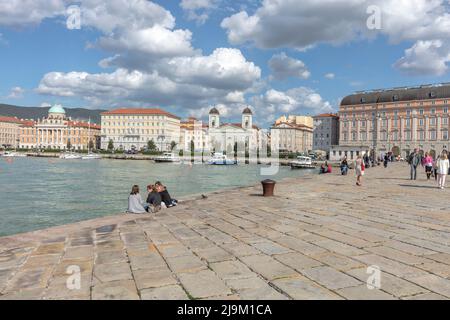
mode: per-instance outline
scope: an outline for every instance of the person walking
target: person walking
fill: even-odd
[[[421,156],[417,148],[416,150],[415,148],[414,153],[413,153],[409,156],[408,163],[410,164],[410,168],[411,180],[417,180],[417,168],[421,162]]]
[[[355,173],[357,177],[356,185],[358,186],[362,186],[362,177],[364,174],[365,169],[365,165],[363,160],[361,156],[358,156],[355,162]]]
[[[387,153],[384,157],[384,163],[383,161],[384,165],[384,168],[387,168],[388,166],[389,159],[389,155]]]
[[[444,189],[445,187],[446,182],[446,178],[448,174],[450,166],[449,160],[448,159],[447,154],[444,153],[438,162],[438,186],[440,189]]]
[[[433,166],[433,159],[431,155],[427,153],[425,153],[425,156],[422,161],[422,165],[425,167],[426,177],[427,175],[427,180],[430,180],[432,172]]]

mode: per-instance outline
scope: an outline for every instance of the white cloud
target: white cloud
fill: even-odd
[[[333,73],[327,73],[326,75],[325,73],[325,78],[331,80],[335,78],[335,74]]]
[[[18,86],[11,88],[10,94],[7,97],[7,98],[12,99],[17,99],[22,98],[24,93],[25,93],[25,89],[22,88]]]
[[[418,41],[410,48],[405,51],[405,56],[396,62],[394,66],[403,72],[410,75],[424,75],[441,76],[447,73],[449,69],[450,57],[450,46],[448,42],[444,43],[440,40],[433,40],[429,41]]]
[[[391,43],[397,44],[403,41],[413,41],[417,42],[411,51],[418,51],[420,44],[416,41],[426,42],[439,40],[445,43],[450,42],[450,9],[449,0],[302,0],[301,4],[294,0],[265,0],[253,14],[243,11],[233,14],[222,21],[221,26],[226,30],[229,42],[235,45],[244,44],[250,44],[260,48],[295,48],[299,50],[306,50],[322,43],[338,45],[364,39],[372,39],[379,35],[386,36]],[[424,68],[426,74],[436,74],[436,68],[442,69],[442,63],[445,62],[450,51],[447,45],[438,50],[432,47],[433,55],[438,61],[428,69]],[[368,6],[375,6],[380,9],[381,29],[369,30],[366,22],[370,16],[367,12]],[[405,58],[410,66],[418,65],[420,61],[420,56],[411,52]],[[396,63],[397,66],[405,67],[404,63]],[[415,56],[418,60],[413,60]]]
[[[274,77],[282,80],[290,77],[294,77],[302,79],[308,79],[311,74],[304,63],[300,60],[295,59],[287,56],[283,51],[282,53],[271,56],[273,57],[269,61],[269,66],[272,72]]]
[[[208,20],[211,10],[216,8],[218,4],[219,0],[182,0],[180,4],[181,8],[186,12],[188,20],[193,20],[200,24],[204,23]]]
[[[195,105],[199,107],[203,104],[223,102],[242,102],[244,91],[252,87],[260,77],[261,70],[251,62],[246,61],[238,49],[217,49],[209,56],[203,56],[176,58],[171,59],[160,65],[161,71],[147,71],[129,70],[120,68],[111,73],[92,74],[85,72],[52,72],[45,75],[42,79],[37,89],[37,93],[67,97],[82,97],[92,103],[98,104],[105,103],[142,102],[149,104],[177,105],[182,106]]]
[[[295,114],[299,115],[304,114],[314,114],[326,112],[330,112],[334,109],[331,104],[323,99],[320,94],[311,88],[303,87],[299,87],[284,91],[280,91],[272,89],[268,90],[262,95],[253,97],[252,101],[259,113],[263,113],[266,121],[271,121],[281,114]]]
[[[47,108],[52,106],[50,103],[44,102],[42,103],[41,103],[39,107],[43,108]]]
[[[321,0],[303,0],[300,6],[297,1],[289,0],[265,0],[254,15],[249,16],[247,12],[242,11],[223,20],[222,27],[227,30],[229,41],[234,44],[240,44],[249,42],[261,48],[292,47],[302,49],[314,46],[319,43],[326,43],[339,44],[351,41],[359,37],[368,38],[373,33],[368,30],[366,22],[369,16],[366,11],[369,5],[378,6],[381,10],[382,29],[376,32],[387,35],[391,40],[396,42],[421,38],[433,38],[437,36],[448,37],[448,31],[450,27],[450,16],[444,0]]]
[[[47,18],[52,18],[57,16],[64,15],[65,9],[65,0],[9,0],[0,2],[0,25],[15,27],[22,27],[28,25],[36,25],[41,23],[41,21]]]

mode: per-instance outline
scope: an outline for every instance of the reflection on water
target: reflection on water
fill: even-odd
[[[260,167],[255,165],[229,166],[158,164],[148,161],[95,160],[90,161],[31,158],[17,158],[8,162],[0,158],[0,236],[29,231],[123,212],[127,205],[127,198],[133,184],[138,184],[144,192],[147,184],[160,180],[167,186],[169,191],[175,198],[189,195],[214,191],[224,188],[252,185],[266,178],[260,175]],[[304,175],[306,171],[292,171],[288,168],[280,168],[280,172],[272,179]]]

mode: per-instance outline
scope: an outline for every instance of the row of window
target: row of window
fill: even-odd
[[[101,125],[105,127],[108,126],[132,126],[130,127],[137,126],[165,126],[165,123],[163,122],[127,122],[106,122]]]
[[[165,130],[163,129],[159,130],[158,128],[157,130],[151,129],[153,130],[147,129],[132,129],[128,128],[130,129],[103,129],[103,134],[164,134],[165,132]]]
[[[151,115],[140,116],[117,115],[113,116],[102,116],[102,121],[103,119],[110,120],[120,120],[118,119],[125,120],[161,120],[165,119],[165,116],[149,116]]]
[[[414,114],[414,110],[409,109],[405,111],[408,117],[412,114]],[[424,115],[428,113],[423,109],[419,109],[418,112],[419,115]],[[437,108],[433,108],[430,110],[430,114],[433,115],[437,114]],[[386,111],[382,111],[382,112],[378,114],[378,116],[386,117],[388,113]],[[443,107],[442,109],[442,113],[447,114],[449,113],[448,107]],[[344,118],[348,118],[349,114],[346,113],[341,115]],[[394,111],[394,116],[398,116],[399,112],[398,110]],[[371,112],[372,117],[373,117],[377,116],[376,112]],[[365,111],[360,115],[363,117],[367,116],[366,115]],[[352,115],[353,119],[354,117],[355,119],[356,115],[354,112]]]
[[[440,137],[438,137],[438,131],[432,130],[428,132],[428,134],[424,131],[418,131],[418,137],[417,135],[418,140],[439,140],[437,139],[445,140],[449,140],[449,131],[445,130],[440,133]],[[352,141],[368,141],[368,134],[365,132],[361,132],[359,135],[359,140],[358,139],[358,135],[356,132],[352,132],[351,137]],[[380,132],[380,141],[388,141],[388,132]],[[411,131],[404,131],[404,140],[412,140],[412,135]],[[394,141],[399,140],[400,136],[399,132],[393,132],[390,138]],[[343,133],[343,141],[348,141],[348,133]],[[374,139],[374,135],[370,138]]]
[[[447,118],[430,118],[429,121],[430,126],[435,126],[440,123],[442,125],[448,125],[449,123],[449,119]],[[360,126],[362,127],[366,127],[367,125],[367,120],[357,121],[358,120],[353,120],[352,122],[351,120],[352,127],[356,127],[359,121]],[[397,119],[392,119],[394,120],[390,120],[392,124],[395,128],[399,125],[400,121]],[[381,127],[387,127],[388,125],[388,121],[390,121],[386,119],[382,119],[384,120],[381,120]],[[425,120],[424,118],[420,118],[418,122],[419,126],[424,126],[425,124]],[[411,124],[411,119],[405,119],[405,126],[410,128]],[[344,128],[347,128],[350,122],[346,121],[343,124]],[[372,127],[375,127],[376,125],[375,121],[371,121],[372,123]]]
[[[449,104],[449,100],[439,100],[441,101],[431,100],[433,101],[426,101],[432,105],[435,105],[441,103],[445,105],[447,105]],[[414,105],[419,106],[423,106],[425,105],[425,101],[421,101],[416,103],[411,103],[409,102],[405,104],[407,106],[405,107],[410,107]],[[342,107],[342,110],[347,110],[353,109],[354,111],[356,107],[354,106],[350,107]],[[372,105],[370,105],[366,106],[361,107],[364,109],[366,108],[371,109],[373,109],[377,107]],[[366,102],[363,97],[360,101],[361,103],[365,103]],[[380,107],[385,108],[386,108],[388,104],[384,104]],[[397,101],[399,99],[395,99],[395,96],[393,96],[393,101]],[[398,102],[397,104],[396,102],[395,107],[399,107]]]

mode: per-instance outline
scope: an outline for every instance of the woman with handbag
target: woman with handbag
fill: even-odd
[[[361,156],[358,156],[355,162],[355,171],[357,178],[356,185],[358,186],[362,186],[362,176],[364,175],[365,167],[364,161],[362,160]]]

